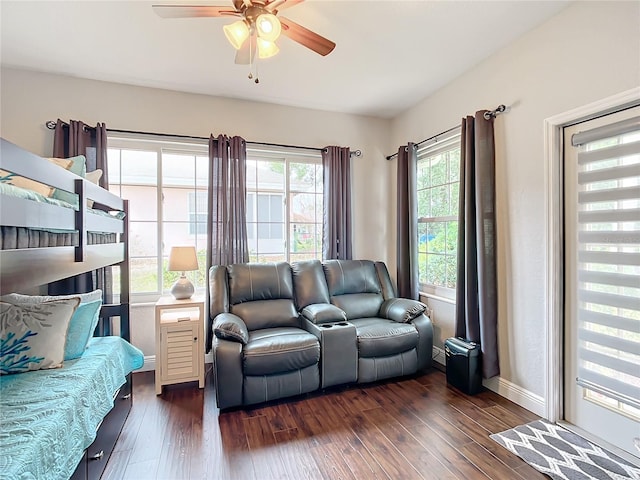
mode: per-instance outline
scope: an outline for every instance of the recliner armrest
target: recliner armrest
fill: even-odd
[[[415,300],[402,298],[392,298],[383,302],[380,309],[380,316],[400,323],[406,323],[423,314],[426,310],[426,305],[421,302]]]
[[[304,318],[315,324],[338,322],[343,322],[347,320],[346,313],[339,308],[331,304],[312,304],[304,308],[301,313]]]
[[[214,333],[217,338],[233,341],[246,345],[249,340],[249,334],[245,322],[239,317],[231,313],[220,313],[215,318],[213,326]]]

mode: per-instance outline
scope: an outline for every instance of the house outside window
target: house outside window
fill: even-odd
[[[173,141],[168,138],[154,138],[120,134],[108,137],[109,190],[129,201],[129,253],[132,300],[140,302],[152,301],[169,290],[181,273],[167,271],[169,253],[173,245],[195,245],[198,258],[199,270],[194,272],[185,272],[198,291],[203,291],[206,285],[206,250],[207,246],[206,205],[209,160],[207,143]]]
[[[207,235],[207,203],[208,199],[206,191],[197,191],[195,192],[188,192],[189,231],[189,235]]]
[[[460,133],[459,129],[449,135],[418,149],[417,174],[418,223],[418,253],[420,290],[425,293],[452,299],[455,299],[455,293],[457,273],[457,255],[459,196],[460,150]]]
[[[129,200],[129,251],[132,301],[137,302],[155,301],[159,296],[168,292],[180,273],[167,271],[169,251],[173,245],[192,245],[196,247],[200,270],[186,274],[201,293],[206,286],[206,274],[208,175],[209,160],[207,142],[174,140],[170,137],[152,138],[147,136],[118,134],[108,138],[109,191]],[[322,167],[319,153],[307,153],[249,149],[247,153],[247,227],[251,261],[266,262],[321,258],[322,226]]]
[[[288,149],[284,151],[247,148],[247,225],[250,260],[256,262],[289,261],[316,259],[320,260],[322,256],[323,182],[321,158],[319,153]]]

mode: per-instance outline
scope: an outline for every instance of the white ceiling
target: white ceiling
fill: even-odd
[[[570,0],[520,1],[308,1],[285,10],[281,14],[336,42],[337,46],[330,55],[322,57],[285,37],[278,41],[281,51],[276,57],[258,62],[260,83],[256,85],[246,77],[250,67],[234,64],[235,51],[224,37],[222,26],[235,19],[214,18],[161,19],[150,8],[153,3],[205,3],[180,0],[168,1],[0,1],[2,65],[114,82],[387,118],[391,118],[452,80],[482,60],[557,13],[568,4]],[[231,0],[218,0],[208,4],[231,5]]]

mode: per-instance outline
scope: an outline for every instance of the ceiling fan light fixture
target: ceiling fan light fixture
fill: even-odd
[[[227,25],[226,24],[223,28],[225,34],[228,40],[231,44],[236,50],[240,50],[240,49],[250,34],[249,29],[247,23],[243,20],[239,20],[231,24]]]
[[[279,52],[279,48],[274,42],[266,40],[260,37],[257,38],[258,56],[261,59],[263,59],[271,57],[275,55]]]
[[[281,35],[281,25],[279,19],[275,15],[268,13],[263,13],[256,18],[256,28],[259,37],[267,41],[274,42]]]

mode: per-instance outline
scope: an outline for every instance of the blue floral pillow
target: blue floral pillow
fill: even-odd
[[[74,298],[80,298],[80,304],[73,315],[68,328],[65,350],[64,360],[72,360],[80,357],[84,352],[91,337],[92,337],[99,320],[99,314],[102,303],[102,291],[98,289],[88,293],[59,296],[35,296],[12,293],[0,297],[0,302],[5,302],[20,305],[32,305],[55,300]]]
[[[67,332],[71,318],[80,302],[79,298],[66,299],[27,305],[17,305],[0,302],[0,374],[12,374],[35,370],[57,368],[63,365]]]

